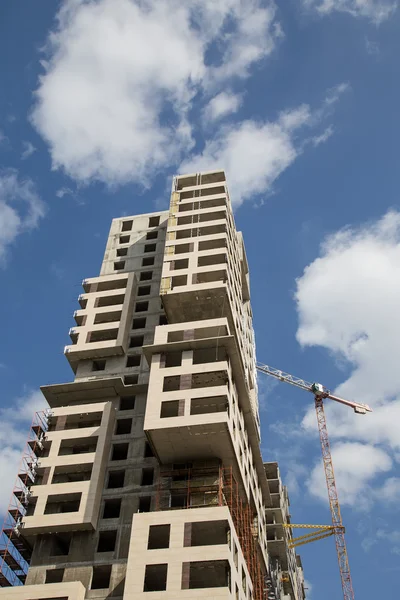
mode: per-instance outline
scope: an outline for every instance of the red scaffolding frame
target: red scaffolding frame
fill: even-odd
[[[265,578],[266,574],[262,568],[258,538],[257,516],[252,510],[250,504],[241,497],[238,484],[233,474],[232,467],[221,467],[222,491],[225,501],[229,508],[235,527],[246,563],[253,585],[253,600],[267,600],[268,594],[265,583]]]
[[[237,481],[234,476],[232,467],[224,467],[219,464],[189,467],[181,464],[177,469],[172,466],[160,467],[156,497],[156,510],[185,509],[206,506],[228,506],[231,515],[253,586],[253,600],[268,600],[268,592],[266,582],[267,573],[262,565],[258,537],[257,516],[247,501],[243,499]],[[174,504],[172,500],[174,496],[179,501]]]
[[[27,513],[32,497],[30,488],[34,482],[39,464],[39,458],[43,451],[43,445],[48,427],[49,410],[35,413],[28,435],[19,466],[17,475],[0,535],[0,587],[24,585],[32,551],[32,547],[23,535],[23,518]]]

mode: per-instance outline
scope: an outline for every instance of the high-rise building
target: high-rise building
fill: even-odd
[[[260,450],[260,433],[248,267],[242,237],[235,227],[224,171],[174,177],[169,211],[113,219],[100,276],[85,280],[65,354],[75,375],[74,382],[43,386],[42,390],[51,410],[35,416],[1,540],[0,599],[21,600],[120,600],[169,599],[304,600],[301,563],[287,546],[285,532],[272,524],[287,517],[276,503],[271,464],[264,465]]]

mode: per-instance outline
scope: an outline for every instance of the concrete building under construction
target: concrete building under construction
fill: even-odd
[[[236,231],[224,171],[174,177],[169,211],[113,219],[100,275],[83,281],[83,290],[65,354],[75,375],[74,382],[43,386],[42,391],[51,409],[35,415],[1,536],[0,557],[0,599],[21,600],[145,600],[196,600],[200,598],[246,600],[304,600],[303,574],[300,559],[288,544],[291,534],[281,525],[290,520],[287,493],[282,485],[277,463],[264,463],[260,451],[260,432],[248,266],[241,233]]]

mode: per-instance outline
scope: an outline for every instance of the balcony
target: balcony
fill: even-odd
[[[28,507],[23,519],[23,532],[26,536],[74,529],[91,529],[96,526],[99,507],[95,500],[102,491],[105,469],[105,458],[108,454],[110,433],[114,423],[114,413],[111,402],[81,405],[54,409],[44,445],[44,450],[38,461],[33,478],[23,482],[30,493]]]
[[[229,383],[229,366],[227,361],[219,361],[211,365],[194,365],[191,372],[183,375],[173,374],[181,368],[160,368],[156,376],[154,365],[150,377],[144,428],[159,458],[164,463],[179,462],[185,459],[217,457],[236,462],[231,417],[233,399]]]
[[[150,366],[149,386],[144,426],[148,439],[162,464],[193,459],[220,457],[226,465],[233,464],[239,472],[248,492],[251,486],[246,471],[255,467],[266,505],[269,501],[269,492],[260,452],[257,425],[253,415],[251,400],[235,338],[231,333],[227,318],[222,318],[160,326],[155,329],[154,344],[143,347],[143,352]],[[246,440],[243,432],[247,432]]]
[[[194,508],[189,511],[158,512],[138,514],[134,515],[128,559],[124,600],[142,600],[144,592],[158,592],[157,597],[161,597],[164,590],[171,597],[184,600],[201,596],[228,600],[234,597],[238,600],[244,600],[252,596],[252,583],[228,506],[209,507]],[[231,594],[230,588],[237,591],[235,595]]]
[[[180,448],[183,452],[183,446],[175,444],[171,446],[169,439],[173,434],[186,437],[191,449],[185,448],[185,452],[210,452],[211,448],[203,435],[214,435],[227,429],[233,409],[234,397],[239,396],[237,401],[245,418],[249,436],[256,435],[256,425],[252,416],[250,401],[240,357],[234,336],[230,334],[229,324],[227,318],[199,321],[185,323],[184,328],[179,324],[156,327],[154,343],[143,348],[143,352],[150,366],[149,392],[144,426],[154,440],[155,448],[163,462],[171,462],[178,458],[174,453]],[[218,456],[223,450],[214,448]],[[234,391],[233,378],[238,391]],[[160,442],[162,447],[156,449]]]
[[[137,284],[134,274],[130,273],[121,275],[115,275],[84,280],[83,285],[86,293],[79,295],[80,310],[75,311],[74,315],[76,326],[70,329],[71,344],[65,347],[64,352],[75,373],[80,359],[104,357],[115,355],[122,355],[127,349],[135,295]]]
[[[85,600],[86,589],[80,581],[74,581],[72,582],[51,583],[10,587],[6,589],[0,589],[0,600],[53,600],[57,599],[68,600]]]
[[[183,192],[181,195],[181,201],[179,203],[178,212],[179,214],[192,212],[200,210],[205,210],[217,208],[227,208],[227,201],[226,197],[223,192],[221,195],[215,194],[206,198],[193,197],[193,196],[186,199],[182,198],[184,194]]]
[[[225,173],[222,169],[217,171],[213,171],[191,174],[186,174],[182,176],[177,176],[174,180],[176,190],[182,190],[193,189],[193,186],[208,186],[220,184],[224,184],[226,180]]]
[[[41,390],[48,403],[51,408],[64,407],[68,405],[76,404],[85,405],[92,402],[97,403],[112,400],[118,397],[130,396],[147,392],[147,383],[127,384],[121,376],[112,376],[110,375],[100,379],[96,377],[89,378],[83,381],[77,381],[65,383],[41,386]]]
[[[282,526],[283,525],[278,523],[274,524],[270,524],[266,523],[267,537],[267,546],[269,554],[273,558],[278,558],[281,564],[287,564],[287,547],[286,532]]]
[[[174,192],[171,198],[170,217],[168,226],[161,285],[161,296],[168,319],[172,322],[190,321],[205,318],[216,318],[227,316],[229,312],[227,261],[215,260],[212,255],[221,254],[221,249],[225,250],[229,244],[227,231],[228,225],[226,191],[217,181],[213,186],[185,191],[180,193]],[[179,256],[179,260],[174,260],[177,254],[185,256]],[[206,207],[201,206],[202,202],[207,203]],[[187,199],[194,199],[187,204]],[[199,201],[205,196],[206,200]]]
[[[233,311],[228,291],[228,281],[226,268],[221,269],[221,265],[190,269],[185,272],[176,272],[162,278],[160,294],[167,317],[170,322],[180,322],[227,317],[233,322]]]

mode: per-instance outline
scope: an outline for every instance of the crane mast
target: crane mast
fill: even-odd
[[[368,405],[346,400],[331,394],[329,390],[320,384],[316,383],[311,383],[269,366],[257,363],[257,370],[282,381],[314,394],[316,412],[321,445],[322,455],[332,521],[332,526],[334,534],[344,600],[354,600],[354,595],[344,534],[345,530],[343,526],[335,478],[325,415],[323,400],[327,398],[350,407],[358,414],[365,414],[372,411]]]
[[[343,526],[336,484],[330,447],[323,401],[321,397],[315,396],[315,406],[317,417],[321,445],[322,455],[329,500],[332,522],[334,529],[334,534],[340,574],[344,600],[354,600],[354,594],[351,577]]]

